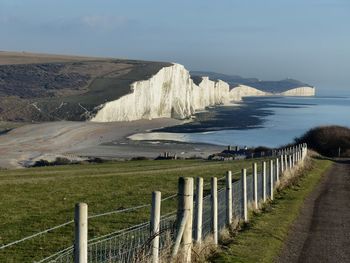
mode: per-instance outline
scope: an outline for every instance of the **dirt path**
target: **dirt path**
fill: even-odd
[[[336,161],[327,173],[320,184],[306,201],[299,217],[293,226],[281,255],[277,262],[350,262],[350,160]]]

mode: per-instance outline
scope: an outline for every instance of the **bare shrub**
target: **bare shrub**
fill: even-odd
[[[338,126],[324,126],[322,127],[317,127],[310,130],[300,137],[295,139],[295,143],[302,143],[306,142],[308,144],[308,148],[312,149],[327,157],[338,157],[339,151],[339,147],[341,157],[350,157],[350,129],[346,127]]]

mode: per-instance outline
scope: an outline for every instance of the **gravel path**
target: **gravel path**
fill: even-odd
[[[299,217],[293,226],[280,257],[276,262],[350,262],[350,160],[336,161],[333,166],[324,177],[319,185],[307,199]]]

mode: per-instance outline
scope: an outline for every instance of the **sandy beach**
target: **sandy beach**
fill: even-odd
[[[131,141],[127,137],[133,134],[146,132],[155,129],[177,125],[180,125],[183,121],[165,118],[150,120],[141,120],[129,122],[96,123],[92,122],[70,122],[64,121],[25,125],[0,136],[0,168],[18,168],[28,166],[41,159],[53,160],[57,157],[64,157],[76,160],[83,159],[87,157],[98,157],[110,159],[129,159],[135,157],[142,157],[155,158],[161,153],[167,151],[182,157],[194,157],[192,156],[205,157],[223,147],[203,144],[195,144],[172,142],[161,142]]]

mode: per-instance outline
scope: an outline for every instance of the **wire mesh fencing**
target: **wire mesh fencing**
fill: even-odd
[[[173,212],[161,217],[159,227],[159,233],[152,233],[150,222],[146,222],[129,228],[89,240],[88,243],[88,262],[104,262],[109,263],[114,262],[123,263],[150,262],[152,247],[152,240],[159,235],[159,247],[161,255],[166,250],[172,247],[177,236],[178,216],[176,211]],[[277,170],[275,162],[272,166],[266,164],[265,175],[262,162],[258,167],[257,178],[255,183],[252,171],[248,170],[246,177],[246,188],[244,189],[242,178],[235,181],[231,181],[232,197],[232,215],[234,219],[244,220],[245,209],[244,200],[249,204],[254,202],[254,196],[261,203],[266,192],[266,199],[270,198],[277,181],[276,170]],[[220,232],[228,223],[227,206],[228,202],[227,197],[228,188],[221,180],[220,187],[217,192],[217,228]],[[202,224],[201,233],[202,239],[212,234],[213,230],[213,223],[212,196],[208,194],[202,199]],[[48,262],[63,263],[74,262],[74,248],[72,246],[53,255],[39,262]],[[286,163],[283,168],[287,169]],[[195,207],[195,200],[192,206]],[[194,227],[191,232],[194,233]],[[193,210],[193,218],[195,218]]]
[[[203,198],[203,204],[202,221],[203,219],[202,226],[202,234],[204,237],[210,234],[212,229],[211,224],[212,223],[211,220],[212,220],[211,215],[211,196],[209,195]]]
[[[157,235],[160,237],[160,249],[164,249],[172,243],[176,235],[176,213],[172,213],[161,218],[160,223],[160,231],[154,235],[151,231],[149,222],[144,223],[124,230],[118,231],[117,233],[89,240],[88,247],[88,262],[111,263],[111,262],[126,263],[146,262],[150,255],[151,240]],[[72,246],[53,255],[39,262],[62,263],[67,263],[74,262],[74,248]]]

